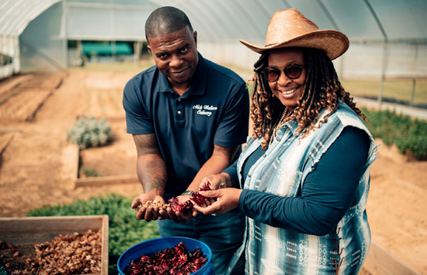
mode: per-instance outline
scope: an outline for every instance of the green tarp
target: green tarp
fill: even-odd
[[[124,43],[115,43],[115,45],[103,43],[82,43],[83,53],[86,55],[110,55],[114,54],[119,55],[128,55],[132,54],[132,51],[128,44]]]

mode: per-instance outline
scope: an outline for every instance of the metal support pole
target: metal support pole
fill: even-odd
[[[11,39],[10,43],[12,43],[12,47],[14,47],[13,66],[13,74],[22,72],[21,71],[21,67],[20,50],[20,42],[18,37],[14,37],[16,38]]]
[[[410,106],[413,107],[414,105],[415,90],[416,88],[416,80],[414,77],[413,82],[411,96]]]
[[[64,66],[66,70],[68,67],[68,44],[67,25],[67,5],[66,0],[63,0],[62,3],[62,15],[63,33],[63,44],[64,62]]]
[[[111,51],[113,62],[116,62],[117,60],[116,46],[116,42],[117,41],[113,40],[111,42]]]
[[[80,66],[84,66],[85,64],[85,60],[84,62],[85,57],[83,53],[82,42],[81,40],[78,40],[76,41],[77,45],[77,54],[78,56],[81,60],[80,64],[78,65]]]
[[[7,63],[4,61],[4,54],[0,52],[0,67],[4,66],[2,65],[7,65],[3,63]],[[0,36],[0,45],[2,43],[2,39]]]
[[[371,12],[384,38],[384,43],[383,60],[381,78],[380,87],[379,85],[378,102],[379,108],[381,107],[382,101],[383,86],[384,86],[385,73],[387,65],[388,56],[387,52],[388,48],[388,38],[387,34],[380,21],[375,11],[369,1],[370,0],[364,0],[368,8]]]
[[[137,41],[135,42],[134,43],[134,60],[136,63],[140,61],[141,57],[141,54],[143,43],[142,41]]]
[[[110,35],[115,39],[115,12],[114,8],[110,8],[109,12],[110,16]],[[113,62],[117,62],[116,44],[116,40],[112,40],[111,41],[111,57]]]
[[[344,72],[344,56],[342,56],[338,59],[340,59],[340,64],[339,73],[340,71],[339,76],[341,78],[343,78]]]
[[[419,50],[418,44],[415,45],[415,50],[413,66],[412,65],[413,70],[416,70],[418,63],[417,65]]]
[[[383,53],[383,57],[382,70],[380,83],[379,87],[378,98],[378,103],[379,107],[381,107],[382,101],[383,89],[384,87],[385,73],[387,65],[388,57],[387,50],[388,52],[388,44],[386,41],[384,44]]]

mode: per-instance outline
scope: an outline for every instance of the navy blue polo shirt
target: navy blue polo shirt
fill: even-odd
[[[181,96],[172,90],[166,77],[154,66],[133,77],[124,87],[123,105],[126,112],[127,132],[131,134],[138,135],[154,133],[157,138],[161,153],[167,167],[168,179],[165,192],[165,198],[181,194],[189,185],[201,167],[211,156],[215,145],[226,147],[238,146],[246,141],[248,131],[249,109],[249,96],[245,81],[232,71],[203,58],[199,52],[199,60],[195,77],[190,89]]]

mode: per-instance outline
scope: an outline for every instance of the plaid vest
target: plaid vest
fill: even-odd
[[[377,147],[370,133],[360,118],[346,105],[340,102],[339,108],[330,116],[326,122],[302,139],[295,132],[298,127],[297,123],[289,121],[281,126],[275,138],[264,155],[252,166],[245,181],[245,189],[256,190],[286,197],[298,197],[305,179],[346,126],[352,126],[363,129],[371,139],[369,153],[353,201],[355,202],[347,211],[337,225],[335,232],[322,236],[311,235],[285,229],[270,226],[247,217],[246,222],[246,230],[243,244],[236,252],[227,271],[230,272],[242,253],[245,253],[246,263],[245,274],[308,274],[356,274],[360,271],[369,251],[371,237],[366,212],[366,206],[370,181],[370,166],[376,158]],[[248,137],[248,141],[239,159],[237,165],[239,179],[241,183],[241,173],[243,162],[261,145],[262,138],[255,140]],[[321,118],[330,111],[324,109],[320,115]]]

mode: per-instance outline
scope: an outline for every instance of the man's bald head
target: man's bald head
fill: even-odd
[[[152,12],[148,18],[145,25],[145,34],[148,43],[150,38],[157,37],[173,33],[182,29],[187,25],[192,33],[193,31],[191,24],[188,18],[184,12],[174,7],[169,6],[165,6],[157,9]]]

